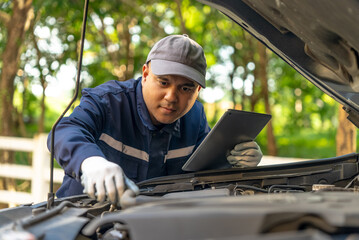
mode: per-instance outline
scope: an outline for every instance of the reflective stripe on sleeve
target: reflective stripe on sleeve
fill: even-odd
[[[104,133],[102,133],[100,137],[100,139],[113,148],[127,155],[143,160],[147,162],[149,161],[149,156],[146,152],[132,147],[124,144],[121,142],[116,140],[110,136]]]
[[[194,144],[193,146],[191,146],[174,150],[170,150],[165,157],[165,163],[167,159],[171,159],[176,158],[183,157],[187,156],[191,154],[195,146]]]

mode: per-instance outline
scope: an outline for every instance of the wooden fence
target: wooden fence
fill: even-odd
[[[27,203],[38,203],[47,200],[47,194],[49,190],[50,168],[50,155],[46,146],[47,134],[40,134],[32,138],[4,137],[0,135],[0,150],[7,150],[19,152],[28,152],[32,153],[32,166],[9,164],[0,164],[0,178],[7,178],[27,180],[31,180],[31,192],[19,192],[3,190],[0,190],[0,202],[9,204],[9,206],[14,206]],[[54,183],[61,183],[64,174],[62,169],[54,169]]]

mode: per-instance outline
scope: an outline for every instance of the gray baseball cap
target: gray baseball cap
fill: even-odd
[[[156,75],[177,75],[185,77],[196,82],[205,89],[205,82],[206,68],[207,66],[206,61],[202,47],[196,42],[185,35],[171,35],[162,39],[155,44],[148,55],[146,62],[147,63],[151,60],[151,70]]]

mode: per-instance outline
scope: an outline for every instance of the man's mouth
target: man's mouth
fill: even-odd
[[[162,109],[167,113],[172,113],[176,111],[174,108],[161,106]]]

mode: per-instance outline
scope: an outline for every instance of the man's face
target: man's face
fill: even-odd
[[[201,87],[193,81],[181,76],[171,75],[157,76],[152,73],[149,62],[149,64],[143,66],[142,83],[142,89],[144,100],[153,124],[156,125],[172,123],[186,114],[192,107],[197,97]]]

